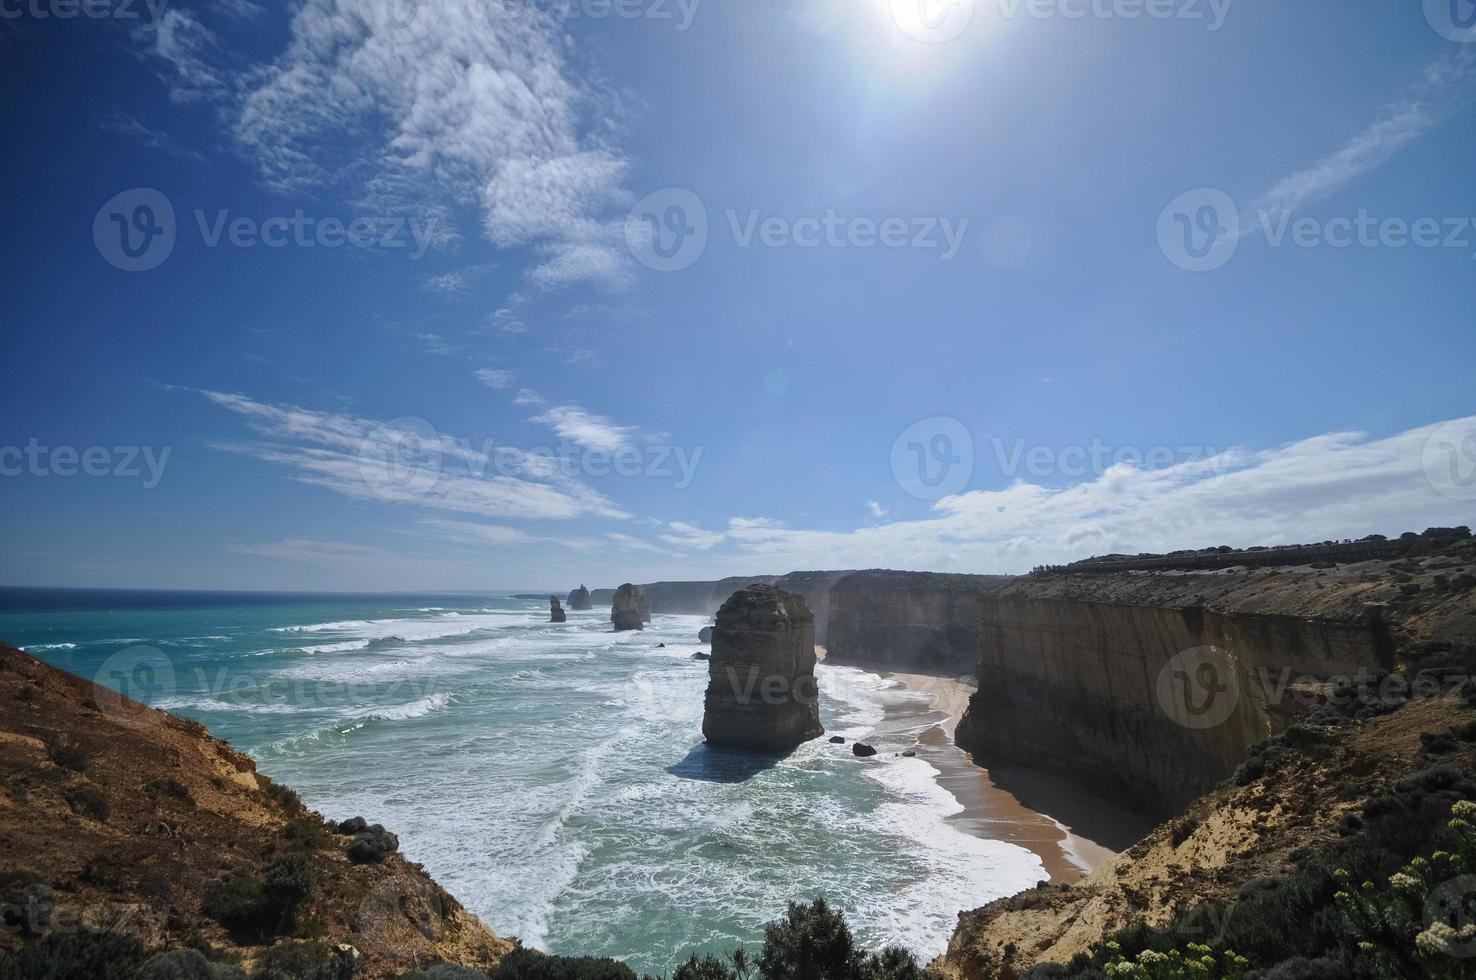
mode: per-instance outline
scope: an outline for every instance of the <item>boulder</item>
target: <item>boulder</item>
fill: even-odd
[[[814,674],[816,662],[813,616],[802,596],[757,583],[732,594],[718,612],[713,635],[703,726],[704,737],[715,747],[767,753],[787,752],[804,742],[824,734],[819,718],[818,688]]]
[[[701,651],[694,653],[690,658],[695,661],[709,661],[711,658],[709,654]]]
[[[616,631],[644,630],[645,621],[642,617],[642,608],[643,597],[640,591],[635,585],[627,583],[621,586],[616,592],[612,602],[611,620]]]
[[[838,745],[845,744],[845,738],[838,736],[832,736],[829,740],[830,744],[834,744]]]
[[[592,609],[592,601],[590,591],[582,584],[580,587],[570,592],[567,600],[568,608],[573,611],[588,611]]]
[[[699,642],[709,644],[712,642],[713,630],[713,626],[708,626],[701,629],[699,633]]]
[[[561,606],[559,598],[551,595],[550,600],[551,612],[550,623],[562,623],[566,622],[566,614]]]
[[[399,842],[397,836],[384,829],[382,825],[376,824],[363,831],[356,834],[349,846],[347,854],[351,862],[357,864],[381,863],[388,854],[398,850]]]
[[[853,754],[857,757],[864,758],[876,756],[878,754],[876,749],[868,744],[858,742],[853,745]]]

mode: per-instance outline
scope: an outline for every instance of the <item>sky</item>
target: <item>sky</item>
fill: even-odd
[[[4,412],[0,416],[0,584],[282,590],[502,590],[868,567],[1008,574],[1097,554],[1316,541],[1471,522],[1476,479],[1476,8],[1467,0],[1380,4],[1342,0],[402,0],[0,0],[3,155]]]

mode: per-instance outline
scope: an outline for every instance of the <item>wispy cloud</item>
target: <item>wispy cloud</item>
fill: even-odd
[[[421,518],[416,524],[442,536],[475,544],[512,545],[527,544],[544,539],[514,527],[435,518]]]
[[[1261,452],[1238,450],[1218,459],[1149,470],[1119,464],[1095,479],[1064,490],[1019,483],[1002,490],[968,492],[936,503],[935,517],[846,531],[795,530],[765,519],[734,518],[727,530],[746,566],[779,569],[807,567],[890,567],[941,571],[1022,572],[1039,563],[1063,563],[1094,554],[1160,552],[1186,547],[1268,545],[1361,536],[1469,522],[1470,504],[1439,493],[1425,468],[1445,461],[1428,453],[1435,426],[1426,426],[1377,440],[1356,432],[1334,432]],[[1455,419],[1445,433],[1464,434],[1466,446],[1476,445],[1476,418]]]
[[[613,453],[636,444],[641,431],[635,427],[619,425],[607,418],[587,411],[575,405],[554,406],[528,421],[549,426],[562,439],[590,449]]]
[[[493,268],[491,263],[471,266],[424,278],[421,285],[428,292],[451,297],[462,296],[469,292],[473,284]]]
[[[885,518],[889,512],[878,501],[872,500],[868,500],[866,506],[872,517],[879,519]]]
[[[1332,195],[1392,158],[1450,115],[1468,106],[1472,100],[1472,82],[1476,80],[1476,58],[1468,50],[1440,58],[1426,67],[1421,81],[1390,106],[1345,144],[1312,165],[1281,178],[1253,203],[1253,212],[1295,210]]]
[[[358,499],[495,518],[570,520],[590,516],[624,519],[630,516],[596,491],[563,473],[555,459],[507,446],[478,446],[439,432],[422,420],[402,419],[387,422],[346,414],[258,402],[240,394],[201,392],[208,400],[241,416],[265,441],[249,443],[220,443],[215,447],[257,458],[285,468],[294,479]]]
[[[503,369],[484,368],[476,371],[476,378],[482,385],[495,390],[505,390],[511,388],[517,378],[514,371]]]
[[[162,131],[148,127],[135,117],[121,110],[113,110],[102,117],[100,127],[103,131],[131,137],[144,146],[175,157],[201,162],[205,159],[203,155]]]
[[[720,532],[708,531],[690,523],[680,522],[673,522],[668,525],[670,532],[659,535],[663,541],[680,548],[689,548],[703,551],[712,549],[726,540],[726,535]]]

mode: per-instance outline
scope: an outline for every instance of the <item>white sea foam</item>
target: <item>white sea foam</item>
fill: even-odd
[[[60,643],[32,644],[24,648],[27,652],[53,650],[69,650],[76,649],[77,644],[68,642],[62,642]]]

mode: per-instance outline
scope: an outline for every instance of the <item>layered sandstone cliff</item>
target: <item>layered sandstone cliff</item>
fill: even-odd
[[[818,689],[814,673],[816,662],[813,617],[802,596],[759,583],[734,593],[718,611],[713,637],[702,734],[715,747],[768,753],[787,751],[824,733],[819,720]]]
[[[885,571],[868,571],[845,574],[835,582],[829,594],[827,658],[836,661],[901,670],[956,675],[974,675],[979,658],[979,645],[984,596],[1010,580],[1004,577]]]

